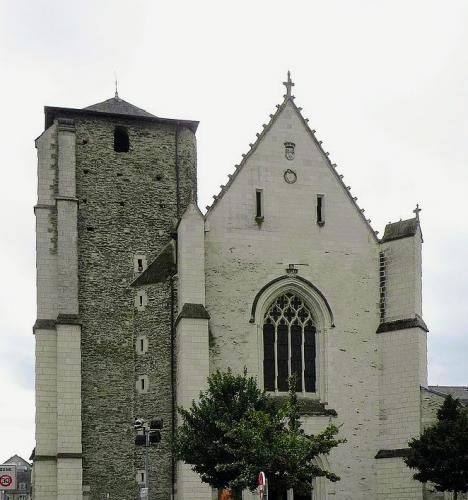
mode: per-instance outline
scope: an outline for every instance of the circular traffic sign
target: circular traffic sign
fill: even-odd
[[[266,481],[264,472],[260,472],[258,478],[258,482],[259,486],[264,486]]]
[[[260,499],[263,499],[265,488],[266,480],[264,472],[260,472],[258,478],[259,489],[259,493]]]
[[[5,475],[0,476],[0,486],[7,487],[11,485],[13,481],[13,480],[12,476],[8,475],[5,474]]]

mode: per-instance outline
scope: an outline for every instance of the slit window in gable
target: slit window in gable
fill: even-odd
[[[264,217],[263,196],[263,190],[261,189],[257,189],[256,192],[256,214],[255,218],[257,222],[259,222],[263,221]]]
[[[325,223],[324,204],[324,195],[320,193],[317,197],[316,213],[317,217],[317,224],[322,227]]]

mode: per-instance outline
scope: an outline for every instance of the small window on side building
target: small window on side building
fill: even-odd
[[[143,394],[147,393],[149,388],[149,379],[147,375],[142,375],[137,378],[136,383],[136,389],[138,393]]]
[[[135,297],[134,305],[138,311],[144,311],[148,303],[148,298],[146,292],[142,290],[138,291]]]
[[[114,151],[119,152],[129,152],[129,138],[127,129],[125,127],[117,126],[114,130]]]
[[[134,274],[138,274],[142,272],[146,269],[147,265],[147,259],[145,255],[143,254],[137,254],[133,256],[134,262]]]
[[[148,344],[148,339],[147,337],[142,335],[137,337],[135,345],[137,354],[141,355],[145,354],[148,350],[149,342]]]

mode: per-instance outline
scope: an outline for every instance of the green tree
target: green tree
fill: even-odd
[[[182,419],[176,438],[176,450],[179,458],[192,466],[193,470],[198,473],[203,481],[218,489],[229,487],[237,492],[246,489],[254,490],[257,486],[258,472],[264,470],[269,480],[269,484],[279,489],[293,489],[300,494],[311,493],[313,477],[324,476],[333,481],[340,479],[336,475],[317,466],[313,458],[328,452],[344,440],[336,439],[337,427],[330,424],[321,434],[307,436],[301,427],[294,381],[290,381],[289,396],[286,403],[278,409],[268,395],[257,387],[255,379],[247,376],[246,372],[242,375],[235,375],[229,370],[224,373],[218,371],[209,377],[207,390],[201,393],[199,402],[192,402],[190,409],[179,409]]]
[[[456,500],[459,492],[468,492],[468,409],[463,406],[458,399],[454,399],[450,394],[445,399],[443,404],[437,413],[437,420],[435,424],[425,430],[419,438],[414,438],[409,442],[410,454],[405,460],[407,466],[418,470],[413,477],[422,483],[431,482],[438,491],[448,491],[453,492]]]

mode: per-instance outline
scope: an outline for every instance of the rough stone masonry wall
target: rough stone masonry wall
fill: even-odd
[[[149,302],[143,311],[135,309],[136,289],[129,286],[134,278],[134,255],[143,253],[149,263],[169,240],[177,210],[176,201],[175,126],[125,119],[82,119],[76,122],[77,190],[79,201],[78,229],[79,233],[79,301],[82,324],[82,398],[83,444],[83,487],[89,499],[107,498],[119,500],[134,499],[137,493],[136,471],[143,469],[142,450],[134,447],[133,419],[138,415],[148,419],[159,414],[166,421],[163,439],[158,448],[150,451],[150,487],[153,499],[168,500],[171,490],[171,460],[169,447],[171,412],[170,341],[170,283],[145,287]],[[185,206],[195,185],[196,161],[195,139],[191,130],[181,129],[179,135],[179,148],[181,211]],[[131,147],[129,153],[116,153],[113,148],[113,130],[116,125],[128,127]],[[146,354],[137,356],[135,346],[136,337],[143,334],[148,338],[149,348]],[[146,394],[136,393],[136,380],[139,375],[148,375],[149,389]]]

